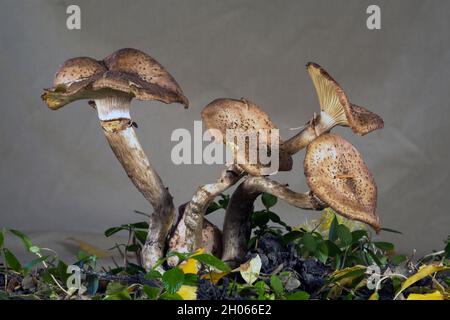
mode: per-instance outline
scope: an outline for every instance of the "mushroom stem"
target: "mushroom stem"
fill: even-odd
[[[163,184],[160,177],[152,167],[140,143],[132,126],[132,122],[129,118],[129,111],[124,97],[118,99],[114,98],[108,98],[95,101],[102,127],[107,140],[112,150],[124,169],[128,176],[136,187],[150,203],[154,210],[149,219],[149,227],[147,241],[142,251],[142,255],[144,267],[148,269],[155,265],[158,259],[163,256],[165,247],[166,239],[175,217],[175,212],[172,197]]]
[[[237,165],[233,165],[225,169],[216,183],[209,184],[199,187],[189,203],[186,206],[183,213],[169,242],[169,251],[186,252],[192,252],[202,247],[202,230],[204,219],[204,215],[209,206],[214,200],[216,197],[236,183],[242,176],[242,171]],[[173,265],[177,263],[176,257],[172,257],[168,260],[169,265]]]
[[[222,259],[233,267],[239,265],[245,257],[246,247],[251,234],[250,215],[253,210],[254,202],[258,196],[264,192],[275,196],[298,208],[314,210],[320,210],[324,208],[323,204],[320,200],[316,198],[312,192],[302,193],[298,193],[293,191],[286,186],[264,177],[249,177],[239,185],[231,197],[226,211],[223,232],[223,252]]]
[[[335,120],[326,113],[322,111],[319,115],[314,115],[313,117],[300,132],[283,143],[281,147],[284,151],[291,155],[295,154],[306,147],[309,143],[321,135],[330,131],[334,126],[338,124]]]

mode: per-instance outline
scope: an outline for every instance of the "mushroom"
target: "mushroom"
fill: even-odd
[[[339,84],[320,66],[316,63],[310,62],[306,66],[312,80],[317,93],[321,110],[320,115],[314,117],[309,121],[304,129],[296,135],[285,142],[282,147],[284,151],[291,155],[296,153],[308,145],[313,140],[322,134],[330,131],[334,126],[338,125],[350,127],[354,133],[362,136],[374,130],[379,129],[384,127],[384,123],[381,117],[362,107],[350,103],[346,94]]]
[[[256,176],[272,174],[278,171],[290,171],[292,168],[292,160],[291,156],[282,150],[272,148],[271,133],[276,128],[270,118],[260,107],[248,100],[243,98],[241,100],[222,98],[213,101],[204,108],[201,113],[202,119],[206,127],[215,138],[229,146],[233,153],[234,159],[234,163],[239,165],[243,170],[252,175]],[[264,147],[268,155],[279,151],[279,166],[273,171],[269,173],[271,163],[262,163],[260,158],[256,157],[256,161],[252,161],[251,154],[258,155],[260,147]],[[237,138],[253,135],[257,135],[256,148],[246,138],[244,147],[234,140],[228,140],[226,134],[235,129],[234,133],[238,136]],[[280,146],[283,141],[279,141]]]
[[[380,230],[379,218],[376,213],[377,193],[377,188],[373,177],[363,159],[361,155],[356,148],[340,136],[332,134],[325,134],[315,140],[308,145],[304,161],[304,168],[307,184],[315,195],[317,197],[338,213],[347,218],[360,221],[368,224],[374,228],[378,234]]]
[[[136,187],[153,206],[155,212],[150,216],[148,238],[143,250],[143,260],[145,268],[151,268],[162,255],[169,230],[173,223],[175,214],[172,197],[163,184],[157,172],[153,169],[136,136],[130,114],[130,105],[133,98],[140,100],[158,100],[165,103],[180,103],[188,107],[188,101],[174,78],[155,60],[139,50],[127,48],[118,50],[101,61],[86,57],[73,58],[62,64],[55,75],[53,88],[44,90],[42,97],[50,109],[56,110],[71,102],[82,99],[89,99],[94,101],[90,104],[96,108],[102,129],[115,155]]]

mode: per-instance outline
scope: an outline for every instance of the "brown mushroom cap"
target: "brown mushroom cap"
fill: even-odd
[[[317,138],[308,145],[304,161],[304,169],[308,185],[316,196],[330,207],[343,216],[347,218],[364,222],[372,226],[377,232],[380,230],[379,219],[376,213],[377,189],[374,179],[360,154],[354,146],[340,136],[332,134],[326,134]]]
[[[139,100],[156,100],[166,103],[178,102],[188,107],[188,100],[175,80],[158,62],[146,54],[136,49],[120,49],[101,61],[86,57],[74,58],[68,60],[60,66],[55,76],[53,88],[44,90],[42,98],[51,109],[58,109],[73,101],[81,99],[99,99],[103,97],[110,96],[115,92],[128,95]]]
[[[374,113],[362,107],[354,105],[350,103],[347,96],[339,84],[318,64],[311,62],[307,64],[307,69],[311,77],[317,93],[321,110],[329,116],[332,117],[337,124],[350,127],[357,135],[364,135],[374,130],[384,128],[384,123],[381,117]]]
[[[223,139],[222,142],[228,145],[233,151],[237,149],[234,141],[226,141],[226,134],[228,129],[242,130],[244,134],[247,132],[262,130],[267,130],[267,134],[265,135],[267,148],[270,151],[270,129],[277,129],[267,114],[258,106],[250,101],[243,99],[239,100],[235,99],[222,98],[214,100],[210,103],[202,110],[201,115],[207,129],[215,129],[219,130]],[[256,163],[238,163],[245,171],[252,175],[258,176],[262,174],[262,170],[267,167],[258,162]],[[279,171],[289,171],[292,167],[292,159],[290,155],[284,152],[280,147]],[[238,155],[244,154],[245,159],[244,162],[248,159],[249,149],[248,142],[245,150],[237,150]]]

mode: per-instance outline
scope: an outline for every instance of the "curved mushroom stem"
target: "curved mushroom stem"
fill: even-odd
[[[325,112],[321,112],[320,115],[314,114],[313,118],[306,124],[305,128],[294,136],[284,142],[280,147],[289,154],[291,155],[295,154],[304,148],[312,141],[321,135],[330,131],[337,124],[332,117],[328,116]]]
[[[245,181],[240,184],[232,195],[226,211],[223,232],[223,252],[222,259],[233,267],[241,263],[245,256],[246,248],[251,233],[250,220],[250,214],[253,210],[253,204],[257,197],[264,192],[275,196],[298,208],[314,210],[320,210],[324,208],[324,204],[320,200],[316,198],[312,192],[302,193],[298,193],[293,191],[284,185],[264,177],[248,177]]]
[[[104,133],[115,155],[136,187],[152,205],[154,210],[149,219],[149,228],[147,240],[142,252],[143,263],[145,268],[149,269],[156,264],[157,260],[163,256],[167,236],[174,220],[175,216],[175,211],[172,198],[169,192],[164,186],[159,176],[151,165],[137,138],[130,119],[124,118],[102,121],[101,123]]]
[[[192,252],[202,247],[202,230],[205,212],[217,196],[236,183],[242,176],[243,172],[238,166],[232,165],[222,172],[221,176],[216,183],[209,184],[199,187],[190,202],[187,204],[182,216],[169,242],[169,251],[186,252]],[[168,261],[169,265],[176,265],[178,260],[177,257],[172,257]]]

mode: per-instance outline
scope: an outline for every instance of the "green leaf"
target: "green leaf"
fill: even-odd
[[[163,274],[162,279],[163,284],[166,291],[172,294],[176,293],[178,290],[183,284],[185,279],[185,275],[184,274],[180,269],[175,267],[175,268],[170,269]]]
[[[228,272],[232,269],[221,260],[209,254],[198,254],[200,255],[195,255],[191,257],[191,258],[201,262],[202,263],[206,265],[211,266],[223,272]]]
[[[374,245],[378,248],[385,251],[390,251],[394,250],[394,245],[392,243],[386,242],[373,242]]]
[[[172,293],[164,292],[160,297],[161,300],[183,300],[183,298],[179,295],[176,293],[170,294]]]
[[[0,248],[2,248],[4,243],[4,235],[3,231],[0,231]]]
[[[393,229],[387,228],[380,228],[380,230],[392,233],[401,234],[403,233],[401,232]]]
[[[124,285],[119,282],[110,282],[107,286],[106,291],[106,295],[104,299],[107,300],[131,300],[131,297],[128,290],[127,286]]]
[[[350,231],[346,225],[341,224],[336,227],[336,229],[338,237],[343,245],[346,246],[347,246],[351,245],[352,241],[352,235]]]
[[[134,234],[136,238],[141,244],[145,244],[148,232],[146,231],[140,230],[136,230],[135,229]]]
[[[325,264],[327,262],[328,258],[328,247],[324,240],[318,243],[317,249],[315,253],[316,258],[320,261]]]
[[[303,232],[296,230],[294,230],[289,232],[284,235],[283,235],[282,239],[283,243],[287,245],[288,244],[297,239],[302,237],[303,233]]]
[[[122,227],[113,227],[108,229],[104,232],[104,233],[106,237],[109,237],[120,231],[124,230],[124,228]]]
[[[262,226],[266,225],[269,221],[270,219],[269,212],[265,210],[261,211],[258,211],[254,212],[251,214],[251,218],[253,225],[258,226]]]
[[[149,224],[146,222],[139,222],[131,224],[131,226],[137,229],[143,229],[147,230],[149,228]]]
[[[287,300],[308,300],[310,296],[307,292],[303,291],[298,291],[294,293],[287,296]]]
[[[337,227],[339,224],[339,223],[335,214],[334,217],[330,226],[329,233],[329,240],[333,241],[333,242],[337,240],[338,236],[337,231]]]
[[[332,257],[334,257],[342,253],[341,249],[333,242],[329,240],[326,240],[325,242],[327,246],[328,250],[328,255]]]
[[[306,233],[303,235],[302,242],[303,244],[307,250],[314,253],[317,247],[317,242],[313,235],[310,233]]]
[[[30,238],[26,235],[18,230],[10,229],[9,231],[14,235],[20,238],[22,241],[28,252],[33,245]]]
[[[87,290],[86,293],[91,296],[95,295],[97,293],[99,286],[99,278],[95,275],[87,275],[86,278],[87,285],[86,286]]]
[[[207,209],[205,213],[205,215],[207,215],[216,211],[222,208],[218,203],[214,202],[212,202]]]
[[[370,256],[377,265],[381,267],[384,265],[380,259],[372,250],[368,249],[367,248],[367,252],[368,252]]]
[[[362,238],[365,236],[367,236],[367,231],[365,230],[356,230],[351,233],[352,235],[352,243],[356,243],[357,242]]]
[[[197,274],[187,273],[189,274],[185,274],[185,279],[183,285],[192,286],[196,286],[198,285],[199,277]]]
[[[23,266],[24,271],[27,272],[29,271],[35,266],[42,262],[47,260],[48,256],[43,256],[36,259],[35,259],[28,263]]]
[[[265,292],[265,289],[266,285],[264,281],[258,281],[253,285],[258,295],[258,298],[262,298]]]
[[[262,202],[264,206],[268,209],[274,206],[277,202],[277,197],[276,197],[272,195],[267,193],[263,193],[261,197]]]
[[[450,243],[449,241],[446,245],[446,246],[444,250],[444,254],[445,258],[450,258]]]
[[[283,285],[281,279],[276,275],[272,275],[270,278],[270,285],[272,289],[273,289],[277,296],[281,296],[283,293]]]
[[[152,287],[148,285],[144,285],[143,288],[143,290],[150,300],[156,300],[161,291],[161,289],[157,287]]]
[[[17,272],[21,272],[22,270],[22,266],[19,261],[11,251],[6,248],[3,248],[4,255],[5,257],[6,263],[8,266],[8,267]]]
[[[143,277],[147,280],[151,280],[160,279],[162,277],[161,273],[156,270],[153,270],[153,269],[146,273],[147,274]]]
[[[408,259],[407,258],[405,255],[397,255],[393,257],[392,256],[391,263],[395,265],[399,265]]]
[[[129,252],[136,252],[140,250],[141,248],[141,246],[137,244],[133,244],[128,246],[127,245],[126,250]]]

